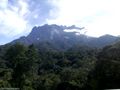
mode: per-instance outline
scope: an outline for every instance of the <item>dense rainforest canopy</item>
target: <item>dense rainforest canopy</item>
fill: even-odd
[[[65,51],[48,50],[42,51],[41,50],[34,47],[34,45],[25,46],[19,43],[15,43],[17,44],[9,45],[0,48],[0,88],[11,88],[9,87],[15,88],[19,88],[22,90],[99,90],[113,88],[120,88],[120,55],[119,57],[120,51],[120,44],[118,43],[113,45],[107,46],[102,49],[88,48],[90,47],[83,46],[79,46],[71,48]]]

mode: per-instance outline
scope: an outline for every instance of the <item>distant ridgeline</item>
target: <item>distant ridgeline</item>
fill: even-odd
[[[20,39],[15,40],[12,42],[10,43],[14,43],[19,42],[25,45],[27,45],[34,44],[37,48],[41,48],[48,46],[46,47],[52,48],[58,50],[65,50],[77,45],[92,47],[96,47],[100,48],[110,44],[112,44],[118,41],[119,39],[119,37],[117,37],[110,35],[105,35],[98,38],[94,37],[91,37],[84,34],[82,34],[76,35],[78,29],[79,33],[80,31],[84,30],[84,27],[80,28],[75,26],[76,25],[68,26],[61,26],[53,24],[54,25],[50,25],[44,24],[46,25],[35,27],[37,26],[33,27],[33,28],[31,32],[28,36],[19,38]],[[73,32],[70,31],[74,30],[73,31]],[[66,31],[67,29],[67,33]],[[76,31],[74,31],[75,29]]]

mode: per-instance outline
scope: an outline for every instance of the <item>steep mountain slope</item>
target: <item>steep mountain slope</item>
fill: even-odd
[[[79,45],[83,46],[85,45],[91,47],[100,47],[100,48],[113,43],[117,41],[118,41],[118,37],[113,36],[109,35],[105,35],[98,38],[93,37],[89,37],[83,34],[77,35],[76,36],[76,32],[65,32],[65,30],[81,30],[85,28],[80,28],[73,25],[74,26],[61,26],[53,24],[54,25],[49,25],[45,24],[45,25],[37,27],[35,26],[32,30],[30,34],[26,37],[22,37],[10,43],[14,43],[18,42],[22,43],[26,45],[34,44],[36,46],[40,48],[47,47],[56,49],[61,50],[67,49],[75,45]]]

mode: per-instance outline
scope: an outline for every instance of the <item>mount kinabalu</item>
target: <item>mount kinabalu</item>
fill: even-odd
[[[76,36],[76,32],[66,32],[63,30],[70,30],[72,29],[81,30],[85,28],[80,28],[73,25],[68,27],[66,26],[61,26],[53,24],[54,25],[49,25],[45,24],[45,25],[37,27],[35,26],[32,30],[30,34],[26,37],[22,37],[18,39],[13,41],[12,43],[14,43],[19,42],[24,44],[27,45],[33,44],[40,47],[43,46],[47,46],[45,45],[49,46],[50,45],[55,48],[60,49],[62,48],[63,49],[69,48],[75,45],[85,45],[91,47],[103,47],[107,45],[111,44],[118,41],[118,37],[117,37],[110,35],[105,35],[98,38],[93,37],[89,37],[83,34],[77,35]]]

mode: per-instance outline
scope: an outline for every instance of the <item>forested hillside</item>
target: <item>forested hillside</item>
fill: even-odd
[[[65,51],[61,51],[51,50],[42,51],[34,47],[34,45],[25,46],[19,43],[16,43],[16,44],[0,48],[0,86],[1,88],[5,87],[10,88],[10,87],[19,88],[22,90],[101,90],[107,88],[120,88],[120,82],[119,84],[120,74],[120,55],[119,57],[120,51],[120,44],[118,43],[113,45],[107,46],[102,49],[88,48],[90,47],[84,46],[79,46],[71,48]]]

